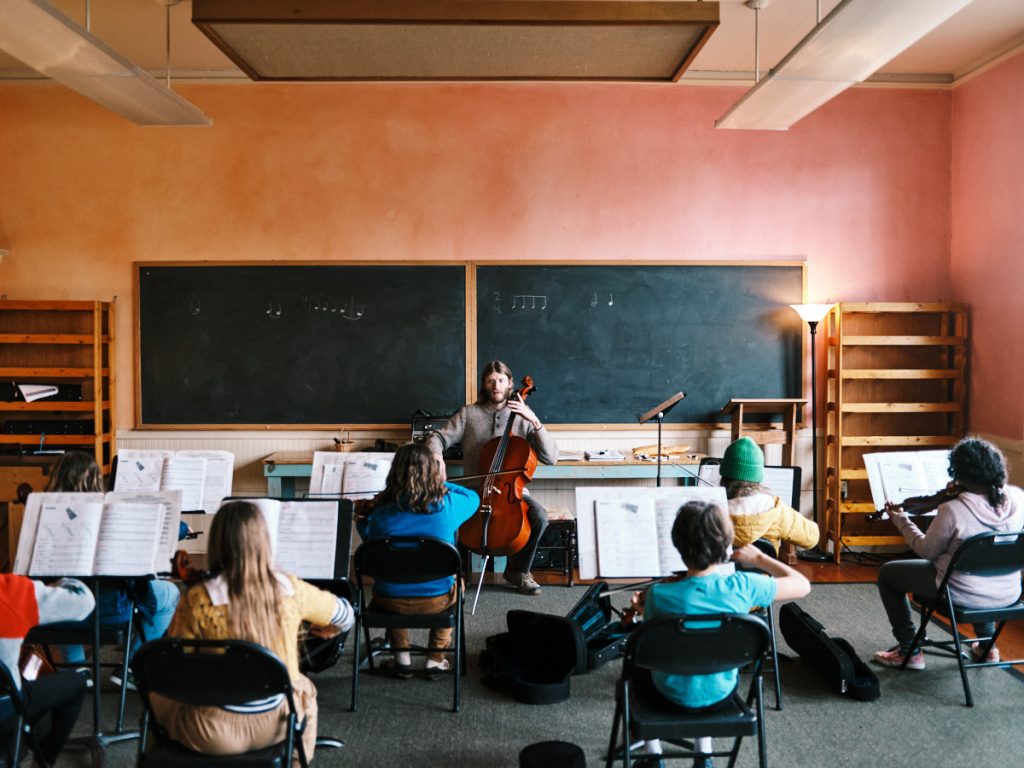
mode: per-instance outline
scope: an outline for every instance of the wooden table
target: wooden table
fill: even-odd
[[[582,461],[566,461],[553,465],[538,465],[533,479],[578,479],[582,480],[633,479],[655,479],[657,471],[657,462],[628,460],[604,462]],[[264,475],[267,480],[268,496],[276,498],[294,498],[296,479],[309,479],[312,472],[312,455],[308,453],[292,452],[278,452],[263,458]],[[704,454],[686,454],[683,460],[672,464],[662,462],[662,477],[696,479],[696,468]],[[461,462],[448,462],[447,474],[454,479],[465,474]]]

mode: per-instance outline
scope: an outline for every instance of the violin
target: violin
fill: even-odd
[[[536,454],[525,439],[512,434],[512,427],[517,414],[511,411],[503,435],[487,442],[481,449],[478,471],[484,478],[480,494],[481,500],[478,510],[459,530],[459,542],[472,552],[485,556],[514,554],[523,548],[530,536],[530,527],[526,517],[527,506],[523,496],[526,484],[530,482],[538,464]],[[523,402],[536,388],[531,376],[523,376],[523,386],[515,395]]]
[[[601,593],[598,597],[622,591],[636,590],[632,596],[630,605],[621,611],[621,623],[629,627],[639,624],[643,619],[646,597],[648,593],[647,588],[655,584],[679,581],[686,578],[686,571],[674,573],[668,576],[652,579],[640,585],[629,585],[623,588],[607,590]],[[646,588],[642,590],[635,589],[644,584]]]
[[[883,509],[867,515],[867,521],[879,521],[890,512],[901,509],[908,515],[923,515],[935,510],[942,504],[959,497],[966,489],[955,482],[950,482],[945,488],[933,494],[907,498],[898,504],[888,503]]]

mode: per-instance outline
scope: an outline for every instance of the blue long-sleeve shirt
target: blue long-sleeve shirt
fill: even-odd
[[[455,544],[458,528],[474,514],[479,505],[479,497],[475,491],[446,482],[447,493],[442,499],[429,505],[430,512],[426,514],[417,513],[393,503],[376,508],[371,515],[357,522],[357,528],[364,541],[392,536],[429,536]],[[386,597],[431,597],[448,593],[454,585],[454,577],[410,584],[398,584],[379,581],[374,582],[374,592]]]

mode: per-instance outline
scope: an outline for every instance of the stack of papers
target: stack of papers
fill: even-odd
[[[558,456],[558,461],[584,461],[584,452],[579,450],[575,450],[559,449]]]
[[[18,389],[24,398],[26,402],[33,402],[44,398],[51,397],[58,394],[58,387],[53,385],[37,384],[18,384]]]
[[[625,457],[620,451],[613,449],[598,449],[596,450],[590,450],[585,452],[585,458],[589,461],[623,461]]]

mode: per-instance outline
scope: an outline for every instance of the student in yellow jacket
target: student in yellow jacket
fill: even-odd
[[[726,450],[720,466],[721,484],[725,486],[729,504],[729,514],[734,527],[733,547],[738,548],[763,538],[772,544],[777,553],[781,542],[790,542],[801,549],[816,546],[819,540],[818,525],[784,503],[762,484],[764,476],[764,456],[760,447],[749,437],[742,437],[731,444]]]

